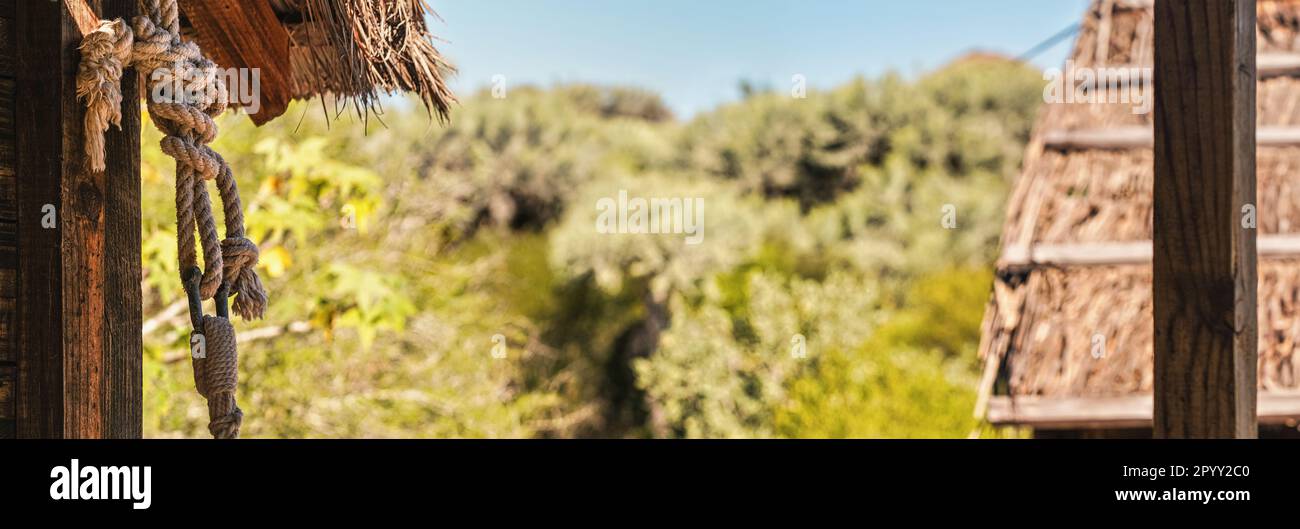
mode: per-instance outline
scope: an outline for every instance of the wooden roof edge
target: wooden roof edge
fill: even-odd
[[[1150,394],[1113,397],[1075,397],[995,396],[990,399],[985,417],[992,425],[1023,426],[1047,429],[1130,428],[1152,426],[1153,398]],[[1257,401],[1258,419],[1261,424],[1286,424],[1300,421],[1300,391],[1270,391],[1260,390]]]

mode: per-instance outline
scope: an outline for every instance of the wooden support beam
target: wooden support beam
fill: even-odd
[[[1044,148],[1052,150],[1120,150],[1153,148],[1154,132],[1151,128],[1140,126],[1125,126],[1103,129],[1082,129],[1049,131],[1043,134]],[[1300,127],[1290,126],[1264,126],[1256,128],[1256,145],[1260,147],[1289,147],[1300,146]]]
[[[292,98],[292,90],[289,34],[280,23],[271,5],[267,0],[185,0],[180,3],[181,9],[192,25],[196,40],[204,52],[223,68],[242,68],[255,69],[260,77],[257,110],[245,106],[255,124],[261,125],[284,113]],[[250,87],[231,86],[232,106],[239,106],[236,95],[253,93]]]
[[[990,423],[998,425],[1015,425],[1042,428],[1068,429],[1089,428],[1130,428],[1151,427],[1153,423],[1153,397],[1149,395],[1118,397],[1078,397],[998,396],[990,399],[986,418]],[[1300,421],[1300,392],[1259,392],[1258,397],[1258,420],[1260,424],[1284,424]]]
[[[1257,438],[1257,285],[1256,230],[1242,228],[1242,206],[1256,204],[1256,8],[1254,0],[1156,0],[1154,20],[1156,95],[1154,110],[1155,138],[1153,294],[1154,314],[1154,434],[1161,438]]]
[[[17,177],[18,287],[16,406],[16,432],[19,437],[60,438],[141,437],[141,374],[140,152],[140,109],[138,98],[124,97],[121,129],[110,129],[106,136],[107,171],[98,174],[88,170],[83,151],[83,110],[74,93],[82,30],[68,2],[21,1],[16,8],[16,101]],[[137,0],[89,0],[86,4],[103,18],[130,18],[137,13]],[[133,70],[123,76],[123,94],[139,93]]]

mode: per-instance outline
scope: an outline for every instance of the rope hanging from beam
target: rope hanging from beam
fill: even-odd
[[[237,360],[235,332],[226,312],[227,296],[236,296],[232,306],[245,320],[262,317],[268,297],[255,271],[259,254],[257,245],[245,237],[242,207],[233,173],[225,160],[208,146],[219,131],[213,119],[227,108],[228,92],[212,61],[204,57],[196,44],[181,40],[177,0],[138,0],[142,14],[134,18],[130,27],[122,19],[100,21],[97,30],[85,36],[81,46],[82,58],[77,78],[77,96],[87,104],[85,119],[85,149],[91,170],[104,171],[104,133],[110,125],[120,125],[122,96],[120,83],[124,68],[135,66],[138,72],[164,72],[149,77],[147,107],[151,119],[163,134],[162,151],[176,160],[176,201],[178,252],[182,277],[190,302],[194,333],[190,342],[201,344],[192,357],[197,391],[208,400],[210,433],[217,438],[237,438],[243,414],[236,404]],[[218,238],[206,181],[215,179],[224,209],[226,239]],[[217,315],[202,315],[203,299],[215,299]],[[200,237],[204,266],[200,272],[195,245],[196,228]]]

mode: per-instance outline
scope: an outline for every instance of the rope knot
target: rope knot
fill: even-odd
[[[225,280],[231,288],[231,294],[237,296],[231,307],[246,320],[262,317],[267,301],[267,295],[255,269],[259,261],[259,249],[255,243],[244,237],[228,237],[221,242]]]
[[[85,36],[81,46],[82,59],[78,69],[76,87],[78,98],[85,102],[87,109],[84,119],[86,151],[90,168],[97,172],[105,170],[104,147],[104,132],[112,125],[120,127],[122,97],[120,83],[124,69],[130,64],[134,37],[131,30],[121,20],[101,21],[96,30]]]
[[[210,419],[208,428],[211,435],[216,439],[234,439],[238,437],[243,417],[242,411],[236,406],[232,412],[225,415]]]

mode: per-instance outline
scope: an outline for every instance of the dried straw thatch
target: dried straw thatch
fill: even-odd
[[[1041,114],[1027,152],[1024,171],[1012,194],[1002,242],[1004,253],[992,300],[986,313],[980,354],[987,364],[981,398],[994,395],[1054,399],[1150,395],[1153,384],[1151,263],[1080,266],[1018,266],[1004,257],[1039,245],[1056,244],[1148,241],[1152,238],[1153,162],[1151,148],[1058,150],[1045,147],[1044,136],[1050,131],[1151,126],[1151,115],[1134,115],[1132,105],[1103,103],[1048,104]],[[1259,268],[1260,387],[1263,392],[1295,390],[1300,384],[1300,363],[1295,359],[1300,327],[1300,262],[1293,258],[1261,257]],[[1079,67],[1151,66],[1153,53],[1152,12],[1149,2],[1096,0],[1087,13],[1071,59]],[[1258,158],[1259,235],[1300,234],[1300,181],[1294,181],[1292,169],[1300,169],[1300,147],[1260,147]],[[1259,49],[1262,54],[1300,51],[1300,1],[1276,0],[1259,3]],[[1259,125],[1300,125],[1300,81],[1288,75],[1261,79],[1258,91]],[[1094,336],[1105,336],[1105,355],[1094,356]]]
[[[356,103],[357,110],[364,112],[374,109],[379,95],[385,93],[410,92],[417,94],[429,111],[444,120],[456,99],[444,81],[455,68],[439,54],[425,19],[436,15],[424,0],[255,0],[267,4],[289,37],[288,58],[285,62],[291,66],[285,90],[298,100],[326,94]],[[187,16],[183,31],[192,37],[224,67],[247,66],[243,64],[222,64],[222,58],[236,58],[248,55],[228,48],[237,48],[269,37],[252,34],[220,39],[205,38],[208,34]],[[191,4],[214,0],[180,0],[182,13],[188,15]],[[249,5],[249,0],[225,0],[244,4],[243,9],[265,10],[263,5]]]

